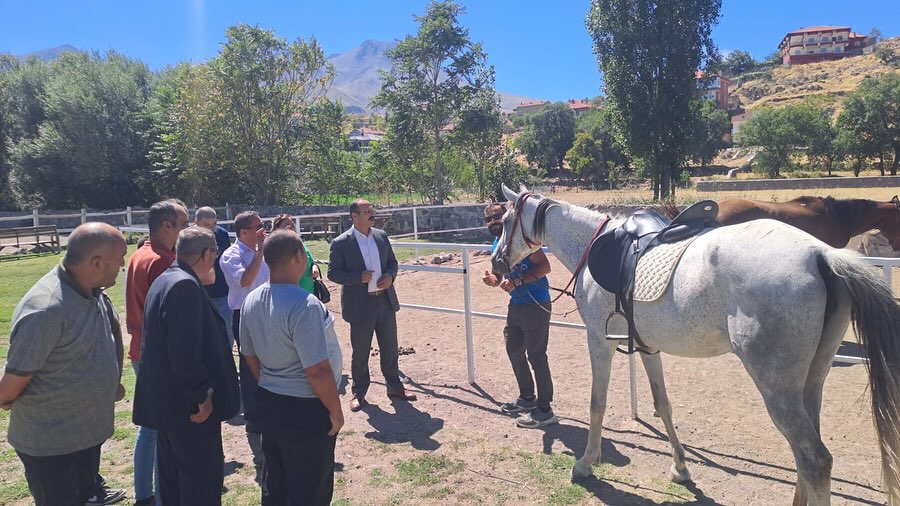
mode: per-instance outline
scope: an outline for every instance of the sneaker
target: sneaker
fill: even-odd
[[[525,399],[520,397],[514,401],[501,404],[501,410],[505,413],[512,414],[530,412],[536,408],[536,400],[532,399]]]
[[[542,409],[536,409],[519,417],[516,421],[517,426],[524,428],[537,428],[547,426],[558,422],[558,419],[550,408],[546,412]]]
[[[122,500],[125,496],[125,491],[120,489],[111,489],[105,483],[99,485],[95,495],[88,499],[84,506],[99,506],[113,504]]]

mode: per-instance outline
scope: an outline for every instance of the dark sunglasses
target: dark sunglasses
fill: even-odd
[[[487,216],[484,217],[484,221],[485,223],[489,223],[502,220],[503,216],[502,212],[499,214],[495,214]]]

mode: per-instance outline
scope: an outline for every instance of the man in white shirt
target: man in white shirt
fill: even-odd
[[[332,282],[342,285],[341,310],[343,319],[350,324],[352,354],[351,365],[352,387],[351,411],[359,411],[366,403],[365,397],[370,383],[368,362],[373,332],[378,340],[380,363],[389,397],[411,401],[416,400],[416,395],[406,390],[400,380],[399,373],[396,313],[399,309],[399,304],[393,284],[398,270],[398,264],[385,231],[374,228],[375,210],[371,203],[360,198],[350,205],[350,214],[353,227],[334,239],[331,244],[328,277]]]
[[[251,291],[269,281],[269,269],[263,260],[263,244],[266,237],[266,230],[258,213],[246,210],[235,217],[233,227],[238,239],[223,252],[218,262],[228,286],[228,305],[233,312],[231,324],[235,340],[240,348],[240,310],[244,300]],[[244,417],[246,421],[246,430],[251,443],[251,448],[258,448],[260,429],[256,422],[256,393],[257,383],[242,355],[239,360],[240,385]],[[254,451],[254,461],[256,465],[258,480],[263,475],[264,461],[261,452]]]

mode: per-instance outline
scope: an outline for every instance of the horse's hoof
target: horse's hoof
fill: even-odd
[[[673,463],[670,469],[670,480],[675,483],[682,483],[689,482],[691,479],[690,473],[686,467],[679,471]]]
[[[587,463],[582,460],[578,460],[573,467],[572,472],[572,480],[587,478],[593,474],[591,463]]]

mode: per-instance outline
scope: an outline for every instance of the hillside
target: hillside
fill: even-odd
[[[880,62],[874,53],[862,56],[850,57],[835,61],[798,65],[787,67],[783,66],[771,67],[765,70],[752,72],[739,76],[740,84],[731,88],[731,93],[739,96],[742,106],[746,109],[751,110],[766,106],[777,107],[791,103],[799,102],[810,96],[818,95],[831,97],[840,103],[846,94],[855,90],[864,79],[896,70]],[[879,47],[889,47],[900,55],[900,36],[880,42]]]

